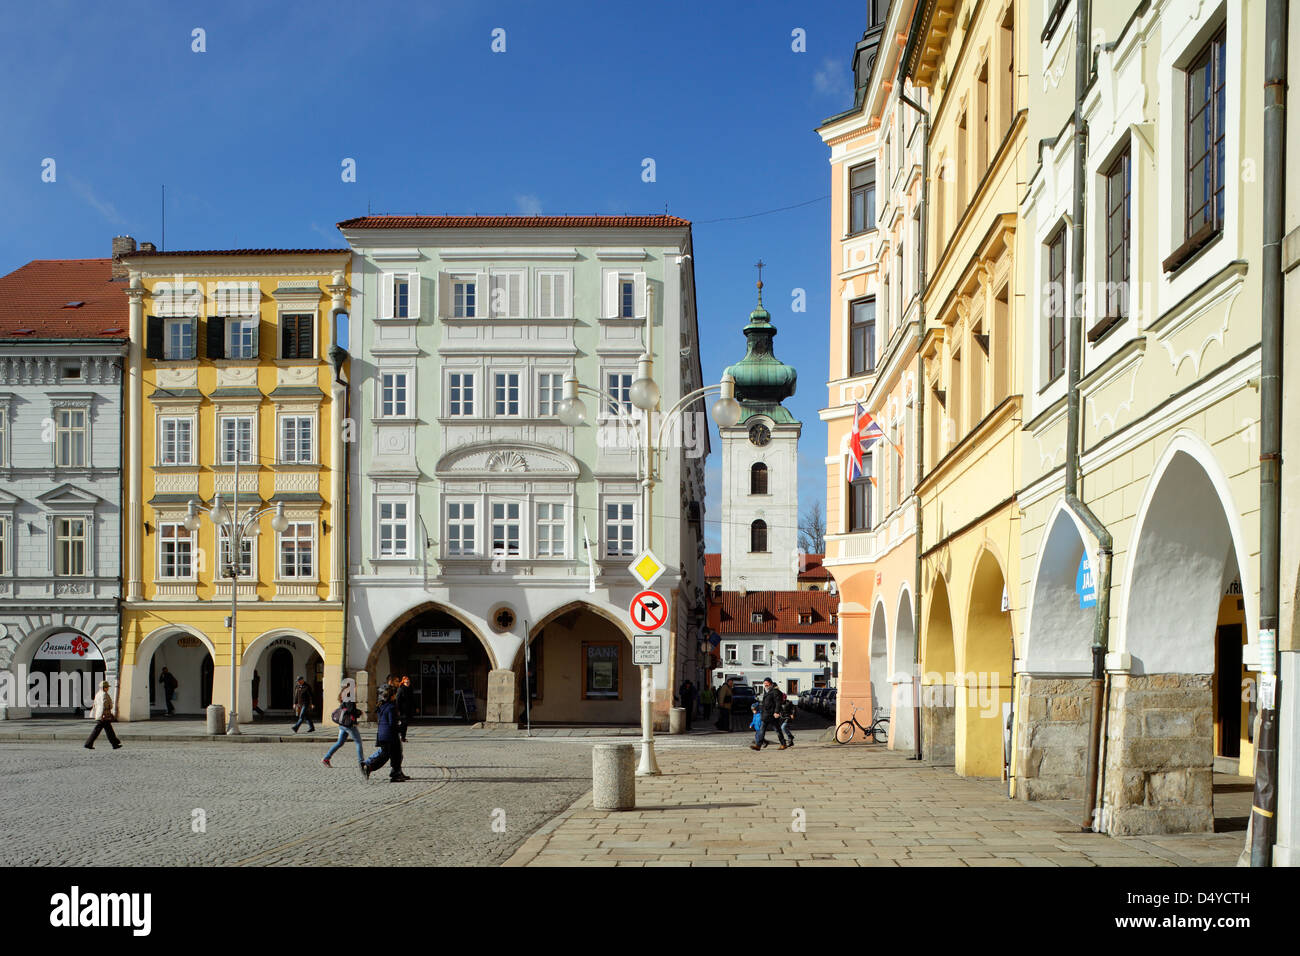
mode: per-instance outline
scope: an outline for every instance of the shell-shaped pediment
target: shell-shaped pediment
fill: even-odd
[[[524,476],[533,479],[557,478],[572,479],[580,475],[580,466],[576,459],[563,450],[538,443],[513,441],[509,442],[471,442],[443,453],[436,466],[435,474],[441,478],[490,477],[503,475]]]

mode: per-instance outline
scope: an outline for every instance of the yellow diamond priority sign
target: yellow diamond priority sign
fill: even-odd
[[[648,549],[637,556],[629,566],[629,570],[636,579],[644,588],[648,588],[665,572],[666,566]]]

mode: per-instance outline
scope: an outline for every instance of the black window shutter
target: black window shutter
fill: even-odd
[[[148,316],[146,330],[146,357],[155,360],[162,360],[164,356],[164,345],[163,318],[159,316]]]
[[[313,321],[311,315],[304,314],[298,317],[297,340],[297,358],[309,358],[313,357],[312,338],[312,327]]]
[[[294,318],[291,316],[281,316],[280,324],[281,342],[280,354],[282,358],[289,358],[293,357],[293,338]]]
[[[214,316],[207,319],[206,326],[206,351],[208,359],[222,359],[226,358],[225,347],[225,316]]]

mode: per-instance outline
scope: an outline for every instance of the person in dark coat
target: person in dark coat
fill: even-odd
[[[717,698],[718,712],[717,729],[728,733],[732,731],[732,725],[733,678],[727,678],[719,688]]]
[[[399,720],[398,730],[400,739],[403,743],[407,741],[407,730],[413,708],[413,693],[409,676],[403,675],[397,685],[395,700],[397,708]]]
[[[260,716],[265,716],[264,711],[259,707],[261,678],[259,671],[255,670],[252,681],[252,706],[255,713]]]
[[[378,726],[376,737],[377,750],[362,765],[362,772],[368,781],[371,773],[382,768],[385,763],[391,761],[390,774],[390,782],[401,782],[411,779],[401,771],[402,757],[402,747],[398,729],[398,713],[393,693],[389,687],[381,688],[378,699],[379,703],[377,714]]]
[[[780,729],[779,720],[779,708],[784,699],[784,695],[775,685],[771,678],[766,678],[763,683],[764,693],[761,703],[761,713],[763,721],[762,735],[759,741],[763,747],[771,743],[766,740],[766,733],[769,728],[775,729],[784,750],[785,739]]]
[[[311,718],[310,712],[313,701],[312,693],[304,678],[300,675],[296,681],[294,695],[294,705],[298,719],[291,729],[296,733],[304,721],[308,724],[309,732],[315,732],[314,723]]]
[[[164,666],[158,681],[163,687],[164,696],[167,710],[167,716],[174,715],[175,711],[174,704],[174,698],[175,692],[178,686],[178,682],[174,676],[169,672],[168,668]]]
[[[686,679],[679,689],[679,701],[685,712],[685,729],[689,732],[692,728],[692,720],[696,705],[697,697],[697,691],[691,680]]]

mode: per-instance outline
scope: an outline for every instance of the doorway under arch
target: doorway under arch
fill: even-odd
[[[516,660],[517,686],[529,693],[528,713],[533,723],[605,725],[636,725],[640,719],[640,673],[633,661],[633,645],[625,630],[603,610],[583,602],[572,602],[543,617],[529,632],[527,676],[525,680],[523,647]]]
[[[452,609],[429,602],[411,610],[392,623],[372,649],[366,663],[375,690],[382,687],[390,675],[396,678],[410,677],[413,720],[483,721],[487,712],[489,673],[495,666],[491,651],[467,621]],[[369,706],[374,707],[373,695]]]
[[[909,750],[915,747],[915,692],[914,675],[916,643],[913,613],[913,597],[906,589],[900,592],[896,616],[893,664],[891,679],[893,686],[893,711],[891,715],[890,745],[892,749]]]
[[[872,693],[872,703],[873,715],[878,708],[882,716],[889,716],[892,696],[888,663],[888,641],[886,615],[883,602],[877,602],[872,617],[869,658],[869,677]]]
[[[1006,764],[1009,735],[1006,711],[1010,707],[1014,650],[1009,604],[1004,601],[1007,591],[1002,567],[988,548],[981,551],[976,561],[965,628],[962,670],[957,679],[956,735],[961,744],[958,748],[956,770],[962,776],[1001,777]]]
[[[176,682],[172,704],[175,715],[201,716],[212,699],[214,662],[211,652],[203,640],[195,635],[182,631],[168,633],[148,657],[150,717],[166,716],[168,712],[166,690],[163,674],[164,668]]]

